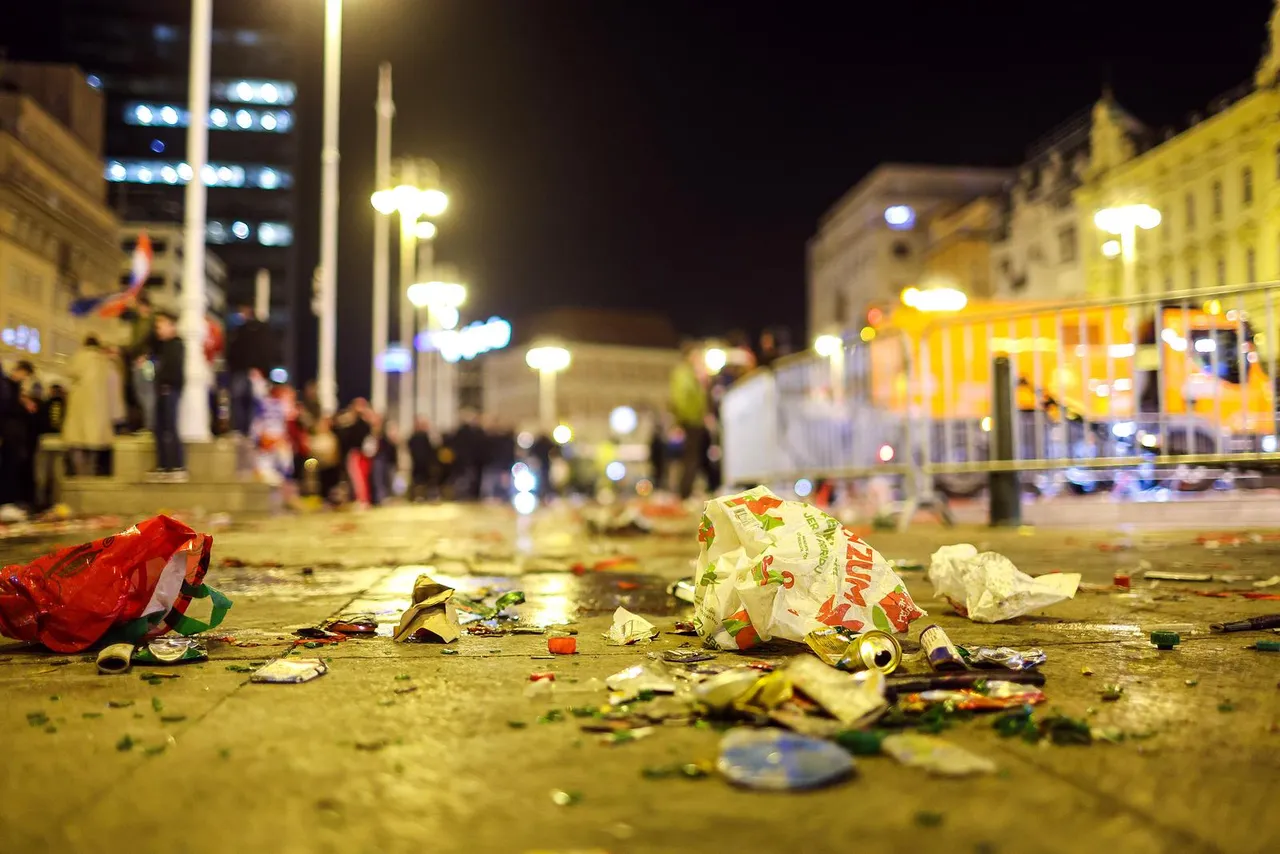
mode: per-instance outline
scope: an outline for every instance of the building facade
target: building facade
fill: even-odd
[[[252,303],[258,270],[266,269],[272,280],[271,324],[278,329],[290,353],[293,323],[304,316],[306,307],[293,305],[298,273],[294,239],[296,220],[294,193],[299,154],[296,112],[295,17],[306,4],[221,0],[214,4],[209,115],[208,164],[201,178],[208,186],[206,238],[226,267],[226,301]],[[185,159],[188,87],[190,2],[158,3],[141,0],[50,0],[46,14],[57,24],[41,49],[54,55],[39,58],[75,63],[84,70],[86,80],[104,93],[105,163],[99,170],[109,184],[109,203],[122,221],[182,224],[184,209],[184,185],[195,177]],[[10,55],[23,55],[27,49],[19,38],[9,41]]]
[[[7,365],[17,359],[30,359],[46,379],[58,379],[61,368],[89,332],[112,337],[118,332],[111,321],[73,318],[69,308],[74,299],[110,293],[118,288],[116,275],[124,256],[115,242],[119,224],[108,205],[102,173],[101,94],[89,86],[79,68],[7,62],[0,72],[0,356]]]
[[[1000,238],[992,250],[992,271],[993,297],[1000,300],[1026,299],[1039,301],[1070,300],[1084,295],[1084,262],[1079,217],[1073,198],[1089,165],[1090,113],[1084,112],[1069,120],[1031,147],[1008,193]],[[1122,119],[1137,129],[1136,121],[1126,115]]]
[[[551,341],[569,350],[572,363],[555,377],[556,419],[571,428],[577,440],[591,444],[611,439],[609,416],[618,406],[632,407],[641,420],[635,433],[647,436],[657,418],[668,409],[671,372],[681,358],[676,331],[665,317],[647,314],[575,309],[562,309],[517,322],[515,346],[481,356],[484,413],[520,431],[539,432],[540,376],[524,362],[528,347]]]
[[[869,309],[894,304],[904,288],[921,284],[931,246],[930,226],[936,217],[950,214],[983,197],[997,197],[1013,173],[1004,169],[888,164],[875,168],[825,214],[807,248],[808,310],[810,336],[861,327]],[[940,226],[942,234],[951,235],[957,248],[951,253],[940,247],[936,254],[940,270],[968,253],[958,248],[974,235],[962,236],[964,217],[948,226]],[[990,274],[984,269],[980,276],[986,280]]]
[[[1185,129],[1157,141],[1134,132],[1109,94],[1097,103],[1092,114],[1090,159],[1083,183],[1075,194],[1078,227],[1083,235],[1085,289],[1091,295],[1154,295],[1189,289],[1280,279],[1280,94],[1276,81],[1280,66],[1280,6],[1270,22],[1270,43],[1252,85],[1232,92],[1211,104],[1209,114]],[[1127,204],[1149,204],[1161,212],[1161,223],[1150,231],[1138,230],[1131,293],[1126,294],[1122,259],[1104,257],[1101,246],[1112,237],[1098,230],[1092,219],[1097,210]]]

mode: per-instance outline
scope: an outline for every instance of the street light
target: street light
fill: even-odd
[[[711,347],[706,350],[704,354],[704,363],[708,372],[712,375],[718,375],[727,363],[727,354],[722,348],[716,347]]]
[[[436,233],[434,226],[427,228],[419,221],[422,216],[438,216],[447,209],[448,201],[446,194],[432,186],[420,187],[419,182],[433,186],[437,181],[438,170],[433,162],[426,160],[403,159],[397,163],[399,184],[390,188],[381,188],[372,194],[371,203],[376,211],[386,217],[397,213],[400,218],[400,276],[402,299],[400,314],[400,337],[402,346],[413,340],[415,322],[409,292],[415,280],[417,241],[421,235],[430,235],[423,240],[430,240]],[[413,374],[406,372],[401,374],[399,382],[399,423],[402,435],[408,435],[412,431],[414,410]],[[428,275],[433,264],[429,252],[424,263]],[[423,357],[419,357],[419,370],[423,368]]]
[[[1098,210],[1095,214],[1094,223],[1100,230],[1118,237],[1120,241],[1106,241],[1103,246],[1103,254],[1108,258],[1121,257],[1123,271],[1122,296],[1130,296],[1134,293],[1135,273],[1136,235],[1137,229],[1149,230],[1159,226],[1162,218],[1158,209],[1146,204],[1134,204]]]
[[[539,371],[539,411],[540,421],[543,430],[551,429],[557,422],[555,377],[557,373],[566,370],[571,365],[571,353],[563,347],[554,345],[542,345],[530,349],[526,355],[526,363],[530,368]]]
[[[336,350],[336,289],[339,141],[339,113],[342,0],[326,0],[323,76],[322,144],[322,179],[320,195],[321,216],[319,290],[320,317],[317,389],[322,409],[326,413],[333,413],[337,407]],[[189,154],[188,159],[195,170],[200,168]],[[196,279],[203,280],[203,269],[198,269]],[[191,115],[206,116],[207,108]],[[184,281],[189,283],[195,280],[189,274]],[[206,122],[190,122],[204,127]]]
[[[829,334],[817,336],[814,343],[814,350],[820,356],[828,360],[833,402],[838,402],[843,398],[844,378],[844,340],[838,336]]]

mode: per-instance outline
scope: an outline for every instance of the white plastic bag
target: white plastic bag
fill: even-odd
[[[1007,557],[993,552],[980,552],[969,543],[941,547],[932,557],[928,575],[934,585],[936,594],[947,599],[957,612],[976,622],[991,623],[1009,619],[1075,596],[1081,577],[1079,573],[1056,573],[1033,577],[1019,571]]]
[[[699,529],[700,552],[695,573],[695,627],[708,644],[726,650],[743,650],[776,637],[803,642],[806,634],[824,626],[843,626],[857,632],[871,628],[904,633],[912,620],[924,615],[908,594],[904,584],[881,555],[828,514],[801,502],[782,500],[762,486],[740,494],[708,501]]]

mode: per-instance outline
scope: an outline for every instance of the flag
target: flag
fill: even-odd
[[[93,315],[99,317],[110,318],[119,317],[138,295],[144,286],[150,274],[153,257],[152,245],[147,233],[141,232],[133,253],[129,286],[122,292],[103,296],[81,298],[74,301],[70,309],[73,315],[81,317]]]

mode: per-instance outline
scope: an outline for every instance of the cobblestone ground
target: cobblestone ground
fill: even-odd
[[[1247,649],[1261,634],[1210,635],[1208,622],[1280,611],[1280,602],[1198,596],[1195,591],[1244,590],[1280,571],[1280,543],[1264,538],[1201,544],[1190,531],[1152,534],[1016,532],[920,527],[907,534],[867,532],[867,539],[888,557],[926,561],[937,545],[965,540],[1003,552],[1032,575],[1057,569],[1082,572],[1087,586],[1075,599],[1002,625],[974,625],[935,599],[922,571],[903,573],[917,602],[961,645],[1039,646],[1047,652],[1047,707],[1129,735],[1120,743],[1054,747],[998,737],[987,715],[956,722],[942,736],[996,762],[996,774],[957,780],[935,778],[884,757],[860,757],[854,779],[815,792],[760,794],[734,789],[718,777],[649,779],[644,769],[715,759],[720,735],[711,728],[663,726],[646,739],[605,747],[573,717],[539,723],[549,709],[603,703],[605,693],[588,684],[690,639],[664,633],[647,648],[607,646],[601,637],[619,603],[666,629],[689,610],[664,593],[669,580],[688,576],[696,550],[693,520],[664,523],[664,533],[621,540],[591,539],[566,511],[520,521],[505,507],[426,506],[236,523],[216,533],[211,583],[233,596],[236,606],[209,644],[210,661],[173,670],[182,677],[151,685],[138,675],[99,676],[87,655],[60,656],[0,640],[0,851],[7,852],[433,852],[1001,852],[1272,852],[1280,850],[1280,655]],[[462,637],[448,656],[436,645],[401,645],[381,636],[295,653],[330,658],[330,673],[305,685],[251,685],[243,668],[290,650],[295,630],[350,611],[377,611],[388,629],[407,602],[413,579],[427,564],[464,594],[522,588],[528,601],[516,609],[527,622],[568,622],[578,631],[579,656],[546,660],[544,636]],[[1153,568],[1250,576],[1231,583],[1143,585],[1137,578],[1142,561]],[[1153,650],[1144,632],[1170,622],[1196,627],[1172,653]],[[50,548],[54,540],[0,540],[0,561],[18,563]],[[556,696],[540,701],[524,697],[531,671],[557,673]],[[1116,571],[1134,571],[1136,595],[1121,595],[1107,587]],[[522,575],[511,554],[539,555],[523,568],[550,570]],[[799,649],[769,648],[758,657],[778,662]],[[1118,701],[1101,700],[1108,683],[1124,688]],[[553,792],[580,794],[575,803],[557,805]],[[567,564],[606,565],[576,576]]]

